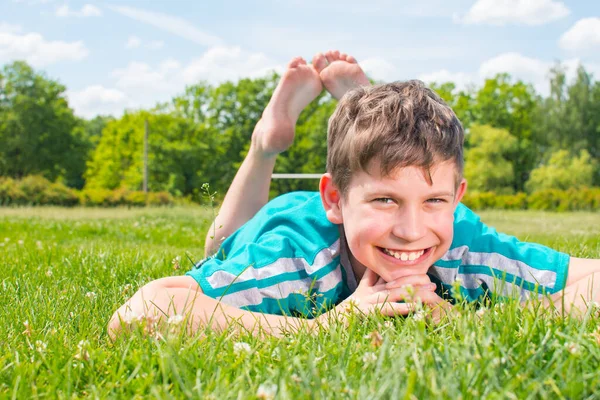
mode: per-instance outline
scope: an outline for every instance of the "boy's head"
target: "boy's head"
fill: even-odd
[[[452,240],[453,212],[467,185],[462,177],[464,131],[453,111],[437,94],[418,81],[408,81],[355,89],[343,97],[329,121],[327,171],[321,182],[321,193],[328,217],[334,223],[344,224],[345,235],[353,257],[353,264],[372,269],[387,281],[408,275],[423,273],[448,250]]]

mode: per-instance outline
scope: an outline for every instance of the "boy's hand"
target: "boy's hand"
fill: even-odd
[[[414,275],[401,278],[389,284],[385,282],[374,272],[367,268],[356,290],[350,297],[342,302],[333,310],[319,317],[322,323],[326,323],[325,319],[345,314],[353,309],[365,314],[380,313],[387,316],[406,315],[415,309],[417,300],[432,307],[444,302],[435,292],[436,285],[432,283],[427,275]],[[405,303],[397,303],[402,300]]]

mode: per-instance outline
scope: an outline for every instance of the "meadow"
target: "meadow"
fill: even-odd
[[[202,259],[204,237],[214,213],[208,208],[90,209],[40,208],[0,208],[0,397],[17,399],[34,398],[295,398],[303,399],[326,398],[376,399],[399,398],[512,398],[597,398],[600,391],[600,310],[593,305],[583,319],[557,315],[534,307],[525,309],[515,302],[493,303],[481,308],[458,303],[456,315],[434,326],[419,317],[389,319],[357,316],[348,325],[333,325],[329,330],[312,333],[301,332],[281,338],[259,338],[232,331],[220,333],[205,331],[191,338],[173,329],[161,337],[148,337],[137,331],[111,342],[105,329],[112,312],[142,285],[155,278],[187,272],[192,261]],[[600,213],[561,213],[489,211],[480,213],[486,223],[522,239],[539,242],[580,257],[600,258]]]

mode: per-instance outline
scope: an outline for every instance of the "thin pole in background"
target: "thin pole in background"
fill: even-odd
[[[148,193],[148,142],[149,126],[147,118],[145,121],[144,142],[144,164],[143,169],[144,167],[143,180],[143,191],[144,193]]]

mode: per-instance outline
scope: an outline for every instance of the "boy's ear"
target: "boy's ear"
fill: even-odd
[[[335,224],[342,224],[343,221],[341,209],[341,205],[342,197],[340,192],[334,184],[330,173],[325,173],[321,178],[319,186],[322,201],[326,214],[328,220]]]
[[[454,205],[456,206],[462,199],[466,192],[467,188],[467,180],[463,178],[457,188]]]

